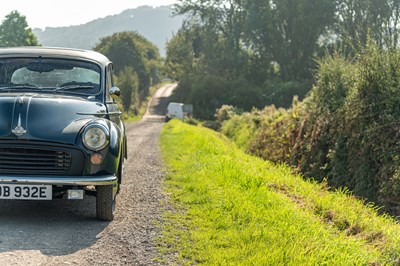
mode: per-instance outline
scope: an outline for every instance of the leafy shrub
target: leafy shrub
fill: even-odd
[[[222,124],[218,121],[208,120],[206,121],[205,121],[201,124],[205,127],[211,129],[215,131],[218,131],[220,129],[221,125]]]
[[[117,86],[121,88],[121,98],[124,111],[129,112],[131,108],[136,116],[138,114],[141,102],[139,95],[138,86],[139,80],[138,82],[138,77],[136,73],[132,67],[124,67],[120,72],[118,76],[115,77]]]
[[[209,75],[202,77],[195,76],[190,76],[185,78],[180,82],[172,99],[172,100],[182,102],[188,103],[192,104],[194,108],[193,112],[193,116],[200,119],[210,120],[214,117],[215,110],[225,103],[224,100],[229,92],[229,86],[228,82],[216,76]]]
[[[247,150],[251,153],[274,162],[283,162],[290,163],[292,151],[291,150],[295,147],[297,138],[299,133],[297,129],[300,128],[300,120],[299,111],[300,113],[304,105],[299,105],[296,96],[293,102],[293,108],[289,110],[281,109],[283,108],[276,109],[274,105],[266,107],[260,112],[258,112],[260,124],[258,131],[254,135],[253,139],[249,143]]]
[[[259,124],[255,119],[258,117],[253,114],[247,112],[240,115],[234,114],[229,120],[225,120],[222,124],[220,131],[224,134],[230,138],[241,148],[246,149],[246,148],[253,137],[254,132],[256,131]]]
[[[188,124],[193,125],[198,125],[199,123],[199,121],[191,116],[187,116],[185,117],[184,117],[183,121]]]
[[[347,100],[345,107],[345,123],[343,127],[348,139],[347,144],[348,148],[348,167],[354,186],[355,191],[363,191],[368,198],[374,199],[385,204],[386,208],[396,209],[400,201],[400,194],[398,190],[397,176],[400,148],[400,50],[382,51],[372,46],[367,49],[360,59],[357,65],[357,81],[355,85],[355,92]]]
[[[250,120],[246,113],[241,116],[236,115],[223,123],[222,132],[235,140],[244,132],[244,128],[254,130],[245,134],[251,140],[245,142],[248,151],[271,161],[288,163],[307,176],[320,181],[327,180],[330,185],[336,187],[347,187],[357,195],[382,206],[390,213],[397,213],[400,207],[400,50],[386,51],[370,46],[353,60],[347,60],[337,55],[326,58],[319,62],[319,69],[316,75],[316,82],[307,98],[299,104],[295,103],[289,110],[276,109],[274,106],[268,107],[257,113],[252,112]],[[261,123],[256,128],[248,121],[257,120]]]
[[[221,107],[216,110],[215,117],[217,121],[222,122],[230,119],[235,115],[243,113],[243,111],[238,108],[231,105],[222,105]]]
[[[179,84],[176,90],[172,100],[180,102],[191,103],[194,107],[194,117],[201,119],[210,120],[214,119],[215,111],[225,105],[231,105],[236,107],[238,112],[243,111],[249,112],[254,108],[261,109],[267,105],[274,104],[279,107],[288,107],[292,103],[293,97],[298,95],[301,100],[308,91],[309,85],[298,82],[290,82],[274,81],[263,86],[258,86],[243,78],[239,78],[235,80],[227,80],[221,77],[210,75],[198,76],[189,76],[182,79]]]
[[[333,56],[328,56],[319,61],[319,70],[316,75],[316,84],[311,91],[312,103],[320,109],[317,113],[325,113],[323,112],[331,113],[340,109],[344,104],[345,100],[349,93],[349,90],[353,89],[355,81],[356,69],[355,65],[351,63],[338,54]]]
[[[290,107],[295,96],[301,100],[305,97],[308,92],[311,85],[305,82],[293,81],[284,81],[276,79],[274,80],[269,80],[263,85],[262,92],[264,100],[264,105],[274,105],[277,107],[288,108]]]
[[[266,105],[265,98],[263,94],[262,88],[253,84],[249,81],[243,78],[239,78],[228,83],[229,89],[226,94],[226,98],[223,103],[235,106],[246,111],[251,111],[253,107],[261,109]]]

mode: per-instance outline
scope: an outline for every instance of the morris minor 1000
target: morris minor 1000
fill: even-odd
[[[125,130],[116,101],[121,92],[113,83],[113,63],[102,54],[93,51],[61,48],[32,47],[0,48],[0,200],[51,200],[59,198],[70,199],[83,199],[86,194],[96,196],[96,213],[99,220],[113,221],[116,198],[122,179],[124,160],[127,156]]]

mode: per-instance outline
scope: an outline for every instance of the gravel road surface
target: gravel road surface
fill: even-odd
[[[123,183],[120,194],[117,198],[117,207],[115,219],[112,223],[99,221],[95,217],[95,197],[88,197],[80,201],[62,201],[40,202],[14,201],[0,201],[0,265],[134,265],[155,265],[153,258],[158,256],[153,239],[160,233],[156,224],[162,212],[162,202],[163,198],[161,183],[164,176],[163,168],[158,147],[159,134],[164,122],[164,115],[168,98],[175,85],[168,85],[159,89],[151,101],[146,114],[142,121],[127,125],[128,149],[128,159],[125,163],[125,169]]]

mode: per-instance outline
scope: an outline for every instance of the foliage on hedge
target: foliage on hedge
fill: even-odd
[[[384,206],[386,211],[394,213],[399,209],[400,197],[400,50],[385,51],[371,45],[355,58],[345,59],[338,55],[328,57],[320,61],[315,84],[310,94],[303,102],[293,105],[291,109],[285,110],[268,107],[263,110],[244,114],[252,118],[241,121],[258,120],[260,124],[253,134],[249,134],[252,138],[245,147],[248,151],[269,160],[285,162],[295,167],[307,176],[320,180],[326,179],[332,187],[347,187],[357,195]],[[231,125],[236,120],[242,120],[234,117],[224,122],[222,128],[227,132],[234,132]],[[244,127],[240,123],[233,128]]]
[[[254,108],[262,108],[267,104],[273,104],[278,107],[289,108],[291,105],[293,97],[296,96],[301,99],[305,97],[309,90],[309,85],[303,82],[293,81],[282,81],[278,79],[268,81],[262,85],[258,85],[244,78],[239,78],[229,81],[222,77],[211,75],[194,75],[188,76],[181,79],[173,97],[173,101],[183,102],[193,104],[194,108],[194,117],[207,120],[214,119],[215,111],[225,105],[231,105],[236,107],[245,111],[250,111]]]

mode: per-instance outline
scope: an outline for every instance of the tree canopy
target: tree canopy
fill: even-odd
[[[26,17],[22,15],[17,11],[13,11],[7,15],[0,26],[0,47],[5,47],[28,46],[37,46],[39,45],[38,41],[36,37],[33,33],[26,20]]]
[[[141,35],[135,32],[119,32],[109,36],[102,38],[99,42],[93,49],[104,54],[115,63],[115,72],[117,76],[117,82],[121,83],[123,105],[125,110],[129,110],[134,104],[133,109],[137,113],[142,100],[148,96],[150,86],[159,81],[158,73],[160,58],[158,48]]]
[[[262,103],[270,103],[287,108],[291,103],[294,95],[305,96],[304,86],[311,88],[317,66],[317,60],[325,55],[340,51],[350,56],[362,51],[369,41],[384,49],[397,48],[399,44],[400,10],[400,0],[379,1],[373,0],[212,0],[180,0],[175,7],[175,13],[187,17],[181,29],[167,44],[166,71],[173,78],[181,82],[176,93],[188,96],[196,94],[196,99],[179,99],[189,101],[198,101],[201,94],[193,92],[192,82],[209,77],[215,81],[219,79],[228,82],[229,91],[245,95],[250,102],[243,102],[244,106],[237,106],[246,109],[250,106],[260,107]],[[202,101],[208,110],[213,110],[215,106],[234,103],[228,99],[234,99],[223,94],[213,93],[216,98],[209,98],[211,94],[207,93]],[[256,94],[248,98],[246,92]],[[209,92],[212,88],[200,89]],[[210,112],[207,117],[212,117]]]

